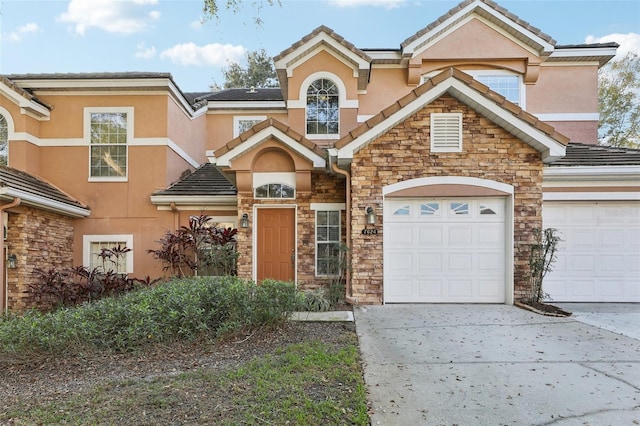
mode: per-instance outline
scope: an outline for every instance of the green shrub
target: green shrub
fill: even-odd
[[[266,281],[261,285],[234,277],[203,277],[179,279],[159,285],[71,308],[64,308],[48,313],[30,311],[21,316],[5,316],[0,321],[0,360],[11,354],[18,358],[40,353],[45,354],[80,351],[86,348],[97,348],[118,351],[130,351],[155,342],[166,342],[178,339],[193,340],[203,337],[216,338],[229,334],[281,323],[295,310],[297,297],[295,287],[292,283]]]

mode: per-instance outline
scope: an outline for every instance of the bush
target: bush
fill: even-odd
[[[95,302],[71,308],[65,307],[49,313],[30,311],[21,316],[5,316],[0,321],[0,359],[18,358],[38,354],[58,354],[99,348],[117,351],[133,351],[151,343],[184,340],[192,341],[201,338],[217,338],[253,330],[260,327],[277,325],[287,320],[296,307],[297,293],[293,284],[266,280],[262,285],[232,277],[204,277],[180,279],[113,297],[107,297]]]

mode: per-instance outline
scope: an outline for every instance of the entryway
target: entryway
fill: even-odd
[[[256,279],[258,283],[266,279],[272,279],[282,281],[295,281],[296,252],[295,247],[295,208],[257,208],[257,215],[256,266]]]

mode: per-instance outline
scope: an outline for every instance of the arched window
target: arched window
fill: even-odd
[[[7,165],[8,143],[8,126],[6,118],[0,113],[0,165]]]
[[[307,90],[306,113],[306,133],[313,135],[330,135],[339,133],[339,92],[337,86],[330,80],[322,78],[313,82]]]

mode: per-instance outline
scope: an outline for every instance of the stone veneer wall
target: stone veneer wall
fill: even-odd
[[[312,191],[296,191],[296,200],[254,199],[252,192],[238,192],[238,207],[239,217],[245,212],[250,214],[250,221],[249,228],[239,228],[237,236],[239,256],[238,261],[238,276],[248,279],[252,279],[253,263],[253,236],[255,220],[253,216],[253,208],[254,204],[271,206],[286,205],[297,207],[297,239],[296,243],[297,251],[297,282],[299,289],[308,290],[320,287],[328,283],[328,279],[315,277],[315,213],[310,207],[311,203],[345,203],[345,179],[340,176],[331,175],[324,172],[312,172]],[[343,242],[345,237],[346,212],[342,212],[341,221]]]
[[[365,226],[365,217],[362,213],[367,205],[375,206],[380,230],[384,233],[382,203],[382,188],[393,183],[422,177],[439,176],[455,176],[476,177],[514,185],[514,273],[515,301],[525,296],[528,285],[525,279],[528,270],[529,244],[532,240],[532,229],[543,227],[541,214],[543,166],[540,153],[511,134],[452,97],[445,95],[412,116],[372,142],[355,155],[351,166],[352,178],[352,290],[358,304],[380,304],[383,300],[383,235],[365,236],[360,232]],[[463,153],[430,153],[430,113],[459,112],[463,113]]]
[[[51,213],[27,207],[20,207],[11,211],[8,216],[8,232],[6,244],[8,254],[15,254],[17,258],[17,269],[7,269],[8,283],[8,310],[16,312],[20,312],[30,307],[34,307],[34,300],[31,294],[29,285],[36,281],[34,269],[39,268],[44,269],[55,268],[59,270],[63,268],[69,268],[73,266],[73,224],[72,219]]]

